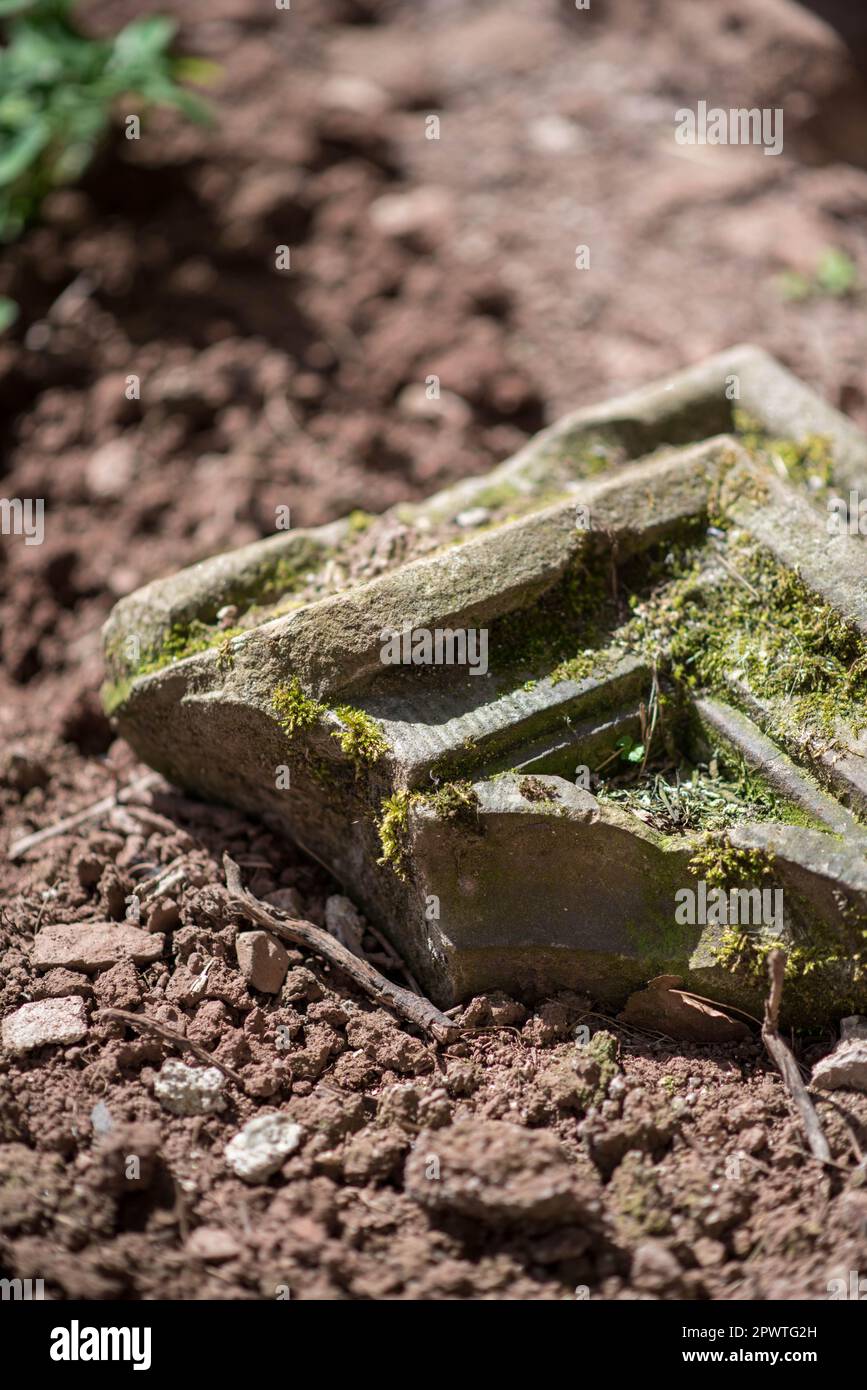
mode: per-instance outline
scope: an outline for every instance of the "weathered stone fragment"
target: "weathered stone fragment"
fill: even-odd
[[[151,964],[161,956],[165,940],[161,934],[146,932],[128,923],[103,922],[99,923],[83,923],[50,925],[42,928],[35,937],[31,958],[35,969],[58,967],[91,973],[106,969],[127,958],[139,965]]]
[[[154,1082],[154,1093],[164,1108],[178,1115],[203,1115],[220,1111],[225,1108],[225,1097],[226,1077],[217,1067],[193,1068],[173,1057],[165,1061]]]
[[[867,1091],[867,1040],[863,1039],[842,1040],[831,1053],[815,1064],[810,1083],[815,1087],[822,1090],[845,1089]]]
[[[281,943],[269,933],[259,930],[239,933],[235,943],[238,965],[246,980],[256,989],[266,993],[277,994],[282,987],[289,967],[289,957]]]
[[[861,958],[867,914],[867,550],[858,534],[829,525],[828,497],[867,487],[867,442],[855,427],[757,349],[738,348],[668,381],[560,421],[491,473],[385,515],[272,538],[151,585],[118,604],[106,626],[107,706],[139,755],[181,786],[271,817],[331,870],[367,918],[387,933],[427,990],[443,1005],[497,988],[513,994],[579,987],[614,1005],[658,974],[678,975],[686,989],[757,1012],[764,996],[766,950],[778,940],[789,949],[788,1018],[818,1019],[867,1006]],[[217,616],[231,604],[234,629]]]

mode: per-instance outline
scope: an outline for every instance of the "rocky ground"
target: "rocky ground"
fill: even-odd
[[[46,543],[4,537],[0,554],[0,803],[4,848],[144,776],[99,711],[99,627],[115,599],[150,578],[271,531],[280,504],[305,524],[419,495],[501,458],[559,412],[640,383],[744,338],[759,342],[865,425],[863,292],[867,268],[867,183],[862,144],[864,85],[840,41],[790,0],[728,0],[714,7],[621,0],[580,13],[564,0],[503,4],[334,0],[281,12],[250,0],[187,0],[176,6],[185,47],[222,65],[211,130],[160,117],[136,146],[119,140],[79,188],[52,195],[43,221],[5,254],[0,289],[21,304],[20,322],[0,346],[3,495],[46,499]],[[338,911],[326,873],[261,825],[156,785],[2,864],[2,1006],[9,1030],[0,1068],[0,1262],[5,1273],[43,1278],[55,1297],[291,1298],[818,1298],[867,1261],[867,1100],[841,1091],[819,1103],[836,1164],[817,1165],[758,1038],[720,1048],[685,1045],[603,1017],[575,994],[527,1006],[495,996],[468,1004],[461,1041],[439,1049],[368,1002],[309,954],[291,950],[279,993],[257,989],[224,897],[221,856],[228,849],[255,893],[323,925]],[[785,105],[786,150],[679,148],[672,139],[672,110],[702,97],[721,104]],[[270,1153],[225,1147],[251,1120],[281,1111],[292,1120],[266,1133]],[[93,25],[114,27],[140,7],[111,0],[86,6]],[[204,1082],[176,1069],[197,1061],[179,1038],[212,1052],[218,1071]],[[104,1010],[145,1012],[169,1033],[143,1032]],[[830,1049],[828,1034],[795,1042],[805,1064]],[[433,372],[444,389],[435,414],[422,389]],[[111,946],[123,921],[129,957],[112,964]],[[292,272],[274,270],[275,246],[292,247]],[[575,245],[591,246],[591,271],[575,270]],[[63,926],[92,922],[84,947]],[[141,379],[141,400],[125,396],[128,375]]]

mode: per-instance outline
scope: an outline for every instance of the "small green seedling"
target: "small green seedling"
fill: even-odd
[[[619,750],[621,760],[631,763],[639,763],[643,760],[645,753],[645,747],[643,743],[637,743],[628,735],[623,735],[617,740],[615,747]]]
[[[850,296],[859,288],[857,267],[849,255],[838,248],[829,247],[821,255],[815,273],[809,276],[801,272],[789,271],[778,276],[776,282],[781,297],[792,302],[801,302],[814,297],[843,298]]]

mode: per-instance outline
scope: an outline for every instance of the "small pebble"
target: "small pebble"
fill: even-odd
[[[285,1114],[272,1113],[252,1119],[226,1146],[225,1153],[227,1164],[237,1176],[249,1183],[258,1183],[266,1181],[298,1147],[304,1130]]]
[[[278,993],[282,987],[289,968],[289,957],[281,943],[268,932],[257,930],[239,933],[235,943],[238,966],[245,979],[256,989],[266,993]]]
[[[169,1059],[163,1065],[154,1082],[155,1095],[164,1108],[175,1114],[188,1116],[214,1113],[223,1109],[226,1103],[224,1093],[227,1077],[216,1067],[194,1068],[176,1059]]]
[[[228,1231],[219,1227],[201,1226],[191,1233],[186,1245],[187,1253],[208,1263],[220,1263],[236,1257],[242,1252],[238,1240]]]
[[[491,517],[490,511],[486,507],[479,506],[466,509],[457,514],[455,519],[458,526],[464,529],[476,528],[487,523]]]
[[[90,1114],[91,1123],[96,1134],[105,1135],[109,1133],[113,1127],[113,1122],[111,1114],[104,1101],[99,1100],[93,1108]]]

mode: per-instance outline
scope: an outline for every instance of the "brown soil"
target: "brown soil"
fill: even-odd
[[[867,172],[863,155],[864,86],[839,40],[790,0],[728,0],[713,6],[620,0],[579,12],[567,1],[327,0],[281,12],[255,0],[182,0],[184,47],[223,65],[212,131],[153,120],[139,145],[118,140],[80,188],[53,195],[40,224],[5,254],[0,289],[22,305],[20,323],[0,347],[3,495],[46,499],[45,545],[2,538],[1,804],[4,842],[70,814],[143,773],[99,711],[99,627],[115,599],[148,579],[271,531],[280,504],[302,525],[388,505],[489,466],[562,411],[641,383],[744,338],[760,342],[864,425],[866,326],[861,295],[785,300],[775,277],[788,270],[811,275],[827,246],[844,249],[867,280]],[[235,966],[233,922],[221,898],[220,854],[228,848],[257,895],[294,888],[304,915],[321,924],[330,885],[324,872],[257,822],[160,791],[2,866],[2,1012],[47,994],[83,994],[91,1023],[84,1042],[0,1062],[0,1265],[63,1298],[300,1298],[817,1298],[867,1261],[867,1098],[843,1092],[820,1108],[838,1166],[825,1171],[810,1158],[784,1090],[757,1040],[723,1049],[693,1047],[609,1023],[573,994],[527,1008],[501,998],[472,1001],[462,1042],[437,1051],[299,952],[280,998],[250,993]],[[164,959],[148,968],[34,975],[28,953],[39,925],[124,917],[143,879],[179,859],[184,881],[142,915],[168,938]],[[96,1015],[104,1006],[143,1010],[197,1041],[245,1078],[222,1115],[174,1118],[153,1097],[153,1077],[171,1046]],[[785,106],[786,153],[769,159],[754,149],[679,149],[671,138],[673,109],[703,97],[718,105]],[[267,1184],[249,1188],[226,1169],[224,1144],[249,1117],[284,1105],[304,1127],[304,1143]],[[621,1070],[612,1081],[578,1059],[576,1028],[615,1032]],[[127,0],[88,5],[93,25],[114,27],[141,8]],[[418,389],[435,372],[445,397],[432,419]],[[830,1034],[796,1044],[807,1064],[831,1045]],[[591,272],[574,269],[576,244],[591,246]],[[279,244],[292,247],[292,272],[274,270]],[[429,114],[441,117],[440,140],[424,139]],[[123,394],[129,374],[141,380],[141,400]],[[427,1178],[434,1158],[450,1181]]]

